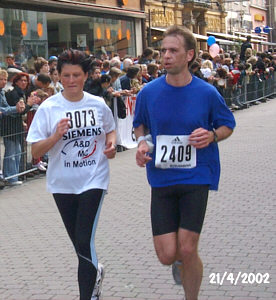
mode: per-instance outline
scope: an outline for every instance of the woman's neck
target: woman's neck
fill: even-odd
[[[63,91],[62,93],[63,97],[69,101],[73,102],[77,102],[81,100],[82,100],[83,96],[84,98],[84,94],[83,92],[76,94],[71,94],[69,95],[65,93],[67,92]]]

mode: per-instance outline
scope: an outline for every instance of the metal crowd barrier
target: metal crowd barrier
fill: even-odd
[[[239,86],[237,83],[235,86],[228,86],[222,90],[222,94],[225,100],[227,105],[230,107],[234,105],[240,107],[247,107],[251,104],[257,101],[263,101],[267,98],[270,97],[276,93],[276,72],[269,72],[271,73],[261,75],[255,74],[248,76],[244,76]]]
[[[38,169],[32,167],[32,159],[30,145],[26,141],[27,130],[19,131],[19,132],[13,127],[18,126],[15,121],[16,117],[2,117],[0,121],[0,177],[7,180],[21,175],[21,180],[26,178],[27,174]],[[252,75],[248,78],[244,77],[240,87],[228,87],[223,89],[222,93],[228,106],[231,107],[232,104],[243,105],[249,105],[254,102],[264,100],[269,97],[274,95],[276,92],[276,72],[271,72],[270,74],[263,76]],[[2,176],[3,165],[7,159],[11,163],[17,163],[18,173],[4,177]],[[10,146],[15,145],[21,150],[10,154],[8,152],[4,158],[5,148],[4,142]],[[8,121],[4,120],[8,118]]]

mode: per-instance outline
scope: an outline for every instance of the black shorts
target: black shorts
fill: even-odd
[[[180,184],[171,186],[156,188],[152,188],[151,211],[152,231],[154,236],[178,231],[179,227],[185,229],[195,232],[200,233],[201,231],[205,215],[208,199],[209,185],[185,185]]]

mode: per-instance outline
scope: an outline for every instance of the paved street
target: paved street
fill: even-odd
[[[238,127],[230,139],[220,143],[222,174],[219,192],[211,192],[205,222],[200,244],[200,251],[204,264],[204,276],[199,300],[268,300],[276,299],[276,220],[275,216],[276,196],[276,99],[242,111],[235,112]],[[78,300],[78,293],[76,268],[77,260],[52,198],[45,190],[45,177],[41,176],[28,181],[19,187],[6,188],[0,192],[0,249],[1,253],[0,268],[0,300]],[[173,283],[170,268],[163,266],[158,262],[153,248],[149,215],[150,192],[145,175],[145,170],[137,167],[135,163],[135,149],[119,153],[116,159],[111,162],[111,185],[103,206],[96,238],[99,260],[106,266],[106,276],[104,282],[104,300],[152,300],[183,300],[183,289]]]

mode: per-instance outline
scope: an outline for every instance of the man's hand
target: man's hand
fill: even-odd
[[[25,104],[23,100],[21,98],[21,100],[17,102],[16,107],[16,109],[18,113],[22,113],[25,109]]]
[[[111,141],[106,144],[106,148],[103,153],[107,156],[108,159],[113,159],[115,157],[116,153],[116,147]]]
[[[214,138],[214,133],[203,128],[197,128],[199,129],[195,129],[191,134],[189,138],[190,144],[191,145],[195,147],[197,149],[201,149],[209,146],[209,144],[213,142]]]
[[[146,141],[141,141],[138,146],[138,148],[136,154],[136,161],[137,165],[141,167],[145,167],[145,166],[148,162],[152,160],[152,158],[148,155],[149,149],[149,147]]]

